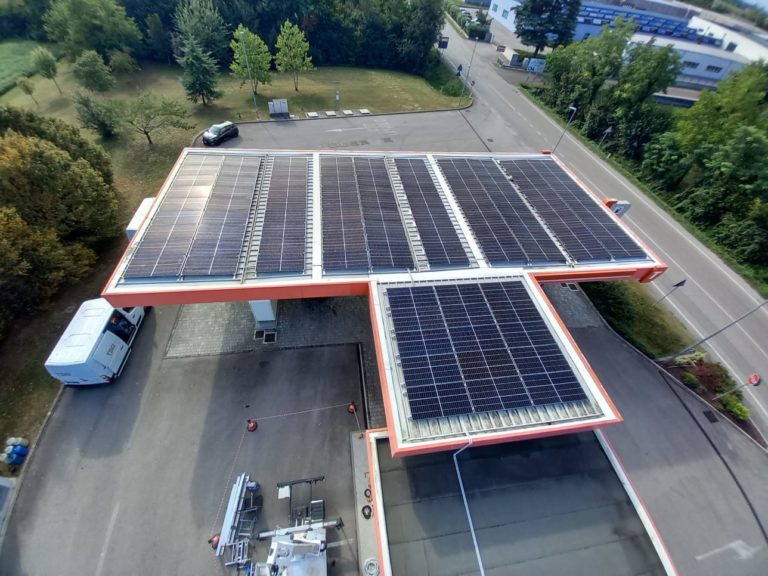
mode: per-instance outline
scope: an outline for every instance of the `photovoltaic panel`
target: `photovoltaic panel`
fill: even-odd
[[[588,397],[523,284],[517,281],[387,288],[386,293],[412,417],[421,419],[580,401]]]
[[[208,199],[222,163],[222,156],[188,155],[184,159],[158,208],[124,272],[124,279],[137,278],[176,277],[180,275],[187,254],[190,248]]]
[[[648,259],[648,255],[613,218],[609,215],[552,159],[521,160],[501,160],[502,166],[558,239],[570,256],[577,262]]]
[[[409,244],[385,162],[383,158],[374,158],[354,157],[355,174],[359,192],[371,267],[375,271],[385,269],[412,269],[414,265]]]
[[[356,271],[365,272],[395,269],[411,269],[415,266],[385,162],[382,158],[336,157],[321,157],[321,183],[323,234],[323,266],[326,271]]]
[[[249,156],[224,156],[220,170],[211,192],[182,271],[183,276],[234,276],[243,247],[245,232],[257,182],[261,158]]]
[[[438,163],[474,232],[486,257],[491,264],[512,264],[525,265],[564,264],[566,260],[563,254],[522,199],[496,163],[492,159],[440,158]]]
[[[448,266],[469,266],[469,260],[439,193],[423,159],[396,158],[395,163],[429,263],[431,267]]]
[[[303,273],[305,268],[307,211],[308,157],[281,157],[274,158],[268,192],[266,209],[256,267],[257,273]]]
[[[323,251],[323,265],[326,270],[339,271],[369,271],[370,265],[367,250],[362,213],[352,157],[345,157],[322,156],[321,161],[322,233]]]

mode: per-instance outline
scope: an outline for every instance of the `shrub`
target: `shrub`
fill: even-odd
[[[749,410],[739,397],[735,394],[728,394],[720,399],[720,402],[724,410],[729,414],[738,420],[745,421],[749,420],[750,416]]]
[[[121,120],[121,116],[117,104],[108,100],[97,100],[82,93],[76,93],[74,97],[77,114],[80,121],[84,127],[94,130],[101,136],[105,138],[110,138],[116,136],[118,132]]]
[[[694,374],[687,372],[683,372],[680,376],[680,381],[687,387],[695,391],[699,390],[702,387],[698,379]]]
[[[72,70],[75,78],[82,86],[89,90],[97,92],[104,92],[113,88],[115,84],[115,80],[110,69],[104,62],[100,54],[91,50],[82,53],[76,60]]]
[[[140,68],[138,64],[131,54],[126,51],[113,50],[109,52],[109,66],[114,74],[120,74],[128,73],[138,71]]]

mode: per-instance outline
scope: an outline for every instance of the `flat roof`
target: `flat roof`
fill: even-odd
[[[184,150],[167,178],[150,213],[133,238],[102,294],[115,305],[124,306],[363,294],[369,281],[404,274],[425,279],[447,267],[467,278],[522,270],[574,280],[601,277],[641,278],[665,270],[665,266],[629,228],[551,155],[457,154],[362,153],[271,150]],[[547,194],[579,195],[579,209],[592,220],[576,228],[556,207],[548,206]],[[403,182],[405,176],[398,161],[412,158],[422,169],[415,177],[419,187],[430,186],[426,211],[418,194],[410,196]],[[437,264],[429,248],[442,241],[447,233],[466,264]],[[363,213],[363,234],[349,225],[349,190],[356,209]],[[295,177],[283,165],[299,158],[307,165]],[[371,189],[388,187],[392,206],[381,207],[383,195]],[[348,260],[357,247],[364,262],[357,267]],[[446,221],[438,225],[428,222],[436,209]],[[339,267],[339,250],[332,242],[342,242],[342,262]],[[374,252],[383,250],[388,261],[383,263]],[[350,166],[331,167],[331,162],[356,164]],[[402,245],[397,247],[393,232],[399,233]],[[351,233],[340,241],[332,234]],[[537,187],[547,184],[549,188],[539,195]],[[513,173],[513,168],[526,163],[524,170]],[[365,206],[372,197],[380,206]],[[356,171],[350,183],[345,172]],[[407,251],[394,257],[395,249]],[[281,265],[290,258],[291,268]]]
[[[374,327],[380,346],[380,363],[387,375],[382,379],[392,450],[399,455],[450,449],[464,444],[469,436],[478,444],[494,443],[593,428],[622,421],[620,415],[572,341],[544,293],[530,277],[524,276],[456,282],[446,271],[443,281],[396,283],[378,283],[371,302],[376,316]],[[492,346],[486,336],[473,339],[471,356],[480,357],[482,375],[474,377],[467,375],[475,369],[465,364],[472,358],[459,362],[454,379],[430,374],[430,366],[426,364],[426,378],[433,386],[413,386],[405,374],[403,353],[394,322],[388,292],[401,286],[412,287],[499,286],[499,281],[522,287],[536,310],[525,310],[530,321],[543,322],[547,333],[537,336],[558,347],[551,353],[565,359],[568,365],[558,369],[558,375],[566,374],[577,382],[578,397],[574,400],[561,399],[548,378],[545,387],[530,386],[521,364],[540,363],[550,366],[541,349],[534,348],[525,336],[524,346],[515,348],[512,335]],[[483,402],[484,397],[492,396],[493,409],[461,410],[459,414],[448,414],[423,418],[414,417],[410,398],[424,390],[436,386],[438,391],[428,391],[425,402],[439,402],[446,394],[449,401],[457,397],[457,388],[465,402]],[[551,400],[538,402],[527,397],[543,389],[552,396]],[[504,403],[497,400],[515,392],[521,392],[522,402]],[[427,335],[427,358],[430,353],[428,340],[438,338],[432,326],[424,326],[420,329]],[[510,378],[496,377],[493,362],[497,362]],[[444,380],[459,380],[446,392],[440,392]],[[505,386],[514,390],[505,392],[496,390],[511,378],[516,383]],[[432,369],[445,371],[445,354],[441,354],[441,366]],[[501,329],[496,319],[490,323],[492,329]],[[510,302],[505,307],[514,311],[516,304]],[[474,322],[471,318],[466,322],[471,331]],[[493,386],[491,394],[481,390]],[[551,375],[555,368],[544,368]],[[533,375],[530,380],[540,380],[539,376]],[[455,339],[450,346],[457,346]],[[511,363],[514,367],[501,365]]]
[[[661,575],[666,572],[646,530],[594,433],[585,433],[502,445],[470,448],[457,457],[485,573],[539,576],[545,574],[634,576],[638,574]],[[386,439],[372,440],[372,480],[384,571],[392,576],[423,574],[447,576],[479,573],[479,568],[452,456],[449,452],[393,459]]]

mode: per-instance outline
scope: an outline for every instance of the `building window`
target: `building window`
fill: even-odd
[[[503,10],[502,14],[502,18],[507,19],[509,14],[509,10]]]
[[[708,72],[714,73],[718,73],[722,72],[723,68],[718,66],[710,65],[706,68],[707,73]]]
[[[689,69],[694,69],[698,68],[699,64],[700,63],[689,61],[683,61],[683,64],[684,68]]]
[[[496,13],[498,10],[498,4],[493,4],[492,8],[492,12]]]

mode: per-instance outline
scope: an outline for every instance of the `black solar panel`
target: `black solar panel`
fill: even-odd
[[[587,399],[585,392],[521,281],[391,288],[386,289],[412,418],[420,419],[562,403]]]
[[[384,160],[380,158],[325,157],[321,158],[321,180],[323,235],[323,264],[326,271],[357,271],[364,272],[394,269],[409,269],[414,267],[409,245]]]
[[[308,170],[308,157],[276,157],[273,162],[264,220],[256,267],[257,273],[303,273],[305,268]]]
[[[386,269],[410,269],[414,267],[413,259],[395,196],[384,159],[380,158],[368,158],[356,157],[353,162],[359,191],[371,266],[374,271]]]
[[[182,271],[183,276],[234,276],[243,247],[244,236],[257,182],[261,157],[236,157],[224,156],[223,161],[197,230]]]
[[[489,263],[496,264],[540,265],[566,262],[565,257],[524,202],[496,163],[489,159],[441,158],[438,163],[468,220]]]
[[[323,263],[325,269],[336,271],[369,271],[370,265],[366,245],[362,214],[352,157],[334,157],[322,156],[321,161],[321,176]]]
[[[552,159],[508,160],[500,162],[504,169],[556,236],[570,256],[577,262],[648,259],[646,252],[590,196]]]
[[[140,243],[136,249],[124,273],[125,278],[175,277],[179,276],[196,232],[208,199],[222,163],[222,156],[188,155],[177,172]]]
[[[451,266],[469,266],[469,261],[462,244],[424,161],[420,159],[397,158],[395,163],[418,230],[430,267]]]

